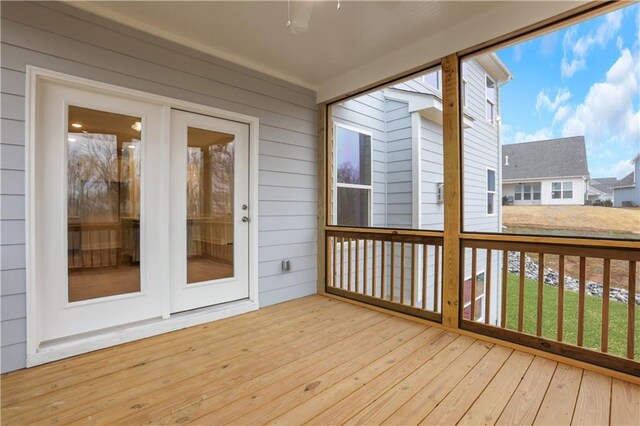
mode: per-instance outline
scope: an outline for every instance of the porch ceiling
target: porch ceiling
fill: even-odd
[[[359,2],[343,1],[340,10],[336,11],[337,1],[292,1],[290,5],[292,26],[287,28],[287,1],[265,2],[250,1],[224,2],[130,1],[70,2],[72,5],[228,60],[315,90],[319,101],[323,101],[432,61],[443,56],[510,32],[579,6],[583,2],[485,1]]]

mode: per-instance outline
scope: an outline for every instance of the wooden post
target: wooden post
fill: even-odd
[[[462,188],[461,175],[461,135],[459,101],[459,87],[460,83],[459,68],[459,59],[457,54],[452,54],[442,59],[443,105],[443,146],[444,168],[444,240],[443,253],[442,324],[447,327],[458,328],[459,324],[460,284],[460,239],[462,210],[461,205],[461,192]]]
[[[327,184],[326,167],[328,158],[327,141],[326,125],[327,113],[327,105],[323,103],[318,105],[317,118],[317,148],[316,152],[317,162],[317,202],[318,206],[317,211],[317,263],[318,267],[317,278],[317,289],[318,293],[324,293],[326,286],[327,272],[329,268],[327,254],[328,247],[326,247],[325,228],[327,222],[329,218],[326,213],[328,210]],[[336,238],[334,238],[334,268],[333,272],[335,277],[335,242]],[[335,278],[333,284],[336,285]]]

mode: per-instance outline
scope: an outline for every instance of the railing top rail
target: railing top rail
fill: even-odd
[[[640,262],[640,248],[615,247],[606,247],[584,246],[569,244],[553,244],[538,242],[526,242],[515,240],[496,241],[494,240],[480,240],[462,239],[462,246],[466,248],[474,248],[535,253],[540,253],[558,255],[599,258],[632,261]]]
[[[443,237],[440,235],[436,235],[421,233],[400,233],[378,232],[360,231],[332,230],[326,230],[326,235],[329,237],[347,238],[359,240],[365,240],[382,241],[402,243],[419,244],[426,244],[438,246],[443,246]]]
[[[441,231],[417,230],[407,229],[372,228],[345,227],[343,226],[326,226],[325,228],[327,235],[334,236],[345,236],[348,234],[362,234],[375,235],[377,240],[386,235],[405,237],[416,237],[414,236],[422,237],[443,238],[445,234]]]
[[[460,238],[466,241],[470,240],[489,241],[507,242],[514,243],[535,243],[549,245],[556,245],[576,247],[616,248],[625,249],[633,249],[640,250],[640,240],[635,241],[631,240],[613,239],[587,238],[548,236],[538,236],[507,234],[473,233],[461,233]]]

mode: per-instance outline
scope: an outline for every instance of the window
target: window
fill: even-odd
[[[497,96],[497,87],[495,81],[488,76],[486,76],[485,92],[486,100],[486,120],[494,124],[496,123],[497,111],[496,112]]]
[[[427,84],[427,85],[436,90],[441,90],[440,79],[441,76],[440,71],[435,71],[428,74],[425,74],[422,78],[423,83]]]
[[[496,174],[495,170],[487,169],[487,215],[491,215],[495,214],[495,209],[496,187]]]
[[[372,172],[371,168],[372,150],[372,135],[362,131],[341,125],[336,125],[336,165],[337,225],[364,227],[370,226],[372,195]]]
[[[525,184],[516,184],[514,188],[514,199],[517,201],[532,201],[530,200],[539,201],[541,198],[541,183],[537,183]]]
[[[461,96],[462,106],[463,108],[467,108],[467,80],[463,78],[462,83]]]
[[[573,189],[572,182],[568,181],[569,182],[552,182],[552,199],[569,199],[573,198]]]
[[[485,272],[483,271],[476,274],[475,305],[474,320],[479,321],[484,319],[483,311],[485,291]],[[470,277],[465,280],[464,285],[463,293],[464,305],[463,318],[468,320],[471,316],[471,291],[472,279]]]
[[[538,202],[541,198],[541,183],[537,183],[532,185],[533,193],[533,200],[538,200]]]

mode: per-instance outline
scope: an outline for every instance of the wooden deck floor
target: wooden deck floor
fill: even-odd
[[[640,386],[410,321],[321,296],[312,296],[229,319],[187,329],[2,376],[2,424],[65,424],[74,422],[102,424],[174,423],[231,424],[418,424],[596,424],[637,425],[640,418]]]

